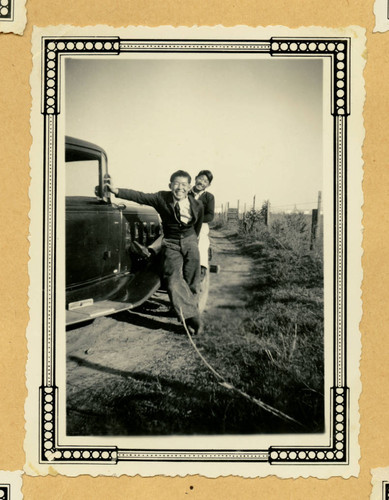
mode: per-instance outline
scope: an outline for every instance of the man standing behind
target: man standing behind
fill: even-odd
[[[163,269],[162,276],[165,281],[170,299],[177,316],[181,318],[181,312],[190,330],[194,333],[198,333],[201,329],[201,325],[197,294],[199,290],[200,274],[200,261],[198,245],[198,236],[200,232],[203,219],[203,205],[192,197],[188,197],[191,181],[190,175],[181,169],[171,174],[169,186],[170,191],[160,191],[156,193],[149,193],[128,189],[115,188],[108,183],[107,187],[115,196],[142,204],[151,206],[160,214],[164,234],[162,250],[163,254]]]
[[[213,175],[211,171],[207,170],[201,170],[195,178],[195,184],[190,193],[194,198],[202,202],[204,209],[204,214],[203,223],[199,238],[199,246],[201,270],[201,278],[203,279],[208,268],[208,255],[210,242],[209,241],[209,228],[208,223],[214,219],[215,203],[214,195],[206,191],[213,179]]]

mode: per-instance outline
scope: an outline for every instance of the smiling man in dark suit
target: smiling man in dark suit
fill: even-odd
[[[178,317],[183,314],[190,331],[197,334],[201,329],[201,323],[197,297],[200,281],[200,261],[198,245],[198,238],[203,220],[203,204],[192,197],[188,197],[191,183],[191,178],[189,174],[181,169],[171,174],[169,186],[170,191],[160,191],[156,193],[146,193],[130,189],[115,188],[108,182],[107,187],[115,196],[142,204],[152,206],[159,214],[161,218],[164,236],[163,241],[163,275],[171,302]]]

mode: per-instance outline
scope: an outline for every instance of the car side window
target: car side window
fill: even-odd
[[[66,196],[76,196],[95,197],[95,187],[98,183],[99,177],[99,163],[98,159],[84,159],[86,160],[70,161],[66,161]]]

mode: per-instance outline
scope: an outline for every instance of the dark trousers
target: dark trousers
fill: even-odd
[[[194,234],[181,239],[164,239],[163,246],[163,277],[165,281],[170,299],[177,316],[180,317],[182,312],[184,318],[198,317],[199,313],[197,296],[200,283],[200,259],[198,247],[197,236]]]

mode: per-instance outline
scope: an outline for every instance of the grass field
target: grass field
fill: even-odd
[[[287,224],[272,235],[265,230],[250,235],[224,229],[212,230],[215,254],[214,261],[222,266],[220,275],[212,275],[208,308],[204,316],[204,333],[194,338],[199,351],[227,383],[296,420],[299,424],[275,416],[235,391],[222,386],[206,367],[190,344],[181,325],[169,316],[168,298],[153,299],[136,311],[98,319],[90,325],[68,332],[68,435],[143,435],[309,433],[324,431],[323,283],[321,249],[307,250],[304,232],[287,236]]]
[[[295,241],[293,250],[268,235],[263,234],[250,237],[246,235],[236,236],[241,252],[253,258],[253,269],[249,297],[245,310],[230,311],[219,321],[208,327],[214,331],[214,338],[205,338],[202,343],[214,366],[228,366],[226,377],[233,384],[252,396],[258,398],[299,421],[306,432],[320,432],[324,430],[324,401],[323,296],[323,276],[322,261],[318,247],[313,252],[295,251],[299,246]],[[269,414],[261,414],[260,419],[253,408],[250,415],[242,415],[246,420],[248,427],[260,427],[270,432],[298,431],[299,427],[282,421]]]

